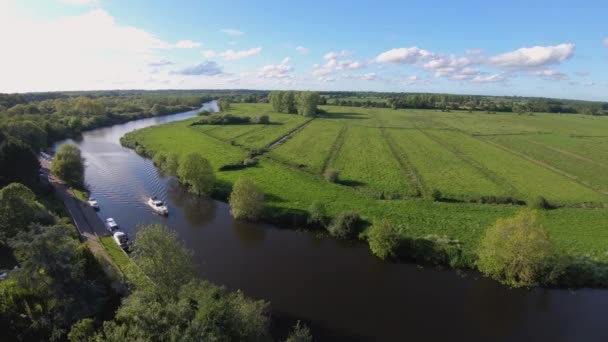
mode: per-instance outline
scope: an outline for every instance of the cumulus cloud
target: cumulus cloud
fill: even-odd
[[[296,51],[301,54],[307,54],[309,51],[309,49],[305,47],[301,46],[299,46],[295,48]]]
[[[370,72],[372,73],[368,73],[361,75],[361,79],[364,80],[375,80],[377,76],[376,73]]]
[[[290,73],[295,69],[289,65],[290,57],[286,57],[278,64],[270,64],[262,67],[259,71],[258,76],[264,78],[288,79],[294,76]]]
[[[191,76],[215,76],[224,74],[222,68],[216,62],[212,61],[205,61],[197,64],[196,65],[173,71],[172,74],[178,75]]]
[[[153,67],[160,67],[165,66],[172,65],[175,63],[171,61],[166,59],[161,59],[163,60],[154,61],[147,64],[148,66]]]
[[[465,54],[470,55],[478,55],[483,54],[483,50],[479,49],[467,49],[466,51],[465,49]]]
[[[470,81],[474,83],[493,83],[502,82],[506,80],[505,76],[501,74],[493,74],[491,75],[483,76],[479,75],[471,79]]]
[[[561,44],[553,46],[538,46],[527,48],[522,48],[509,52],[488,58],[489,64],[500,68],[513,69],[513,70],[522,69],[540,68],[555,64],[559,64],[572,56],[574,52],[575,46],[574,44]]]
[[[329,60],[337,59],[339,58],[348,56],[353,54],[353,51],[343,50],[339,52],[330,52],[326,53],[323,57],[324,59]]]
[[[228,28],[224,28],[226,29],[221,29],[220,32],[221,32],[228,35],[235,36],[242,35],[245,33],[241,31],[236,29]]]
[[[540,77],[547,80],[552,80],[557,81],[564,80],[568,80],[569,78],[566,74],[554,70],[546,69],[547,70],[542,70],[534,71],[530,73],[531,75]]]
[[[198,42],[193,41],[189,40],[180,40],[182,41],[178,41],[174,46],[174,47],[179,48],[195,48],[200,46],[201,44]]]
[[[257,47],[258,48],[253,48],[245,50],[241,50],[237,51],[231,49],[221,52],[213,50],[204,50],[200,52],[205,58],[209,58],[220,57],[224,58],[227,60],[236,60],[245,58],[253,56],[259,54],[263,48]]]
[[[413,64],[424,61],[435,55],[431,52],[417,47],[410,47],[408,48],[397,48],[386,51],[378,55],[375,59],[378,62],[386,63],[403,64]]]
[[[327,75],[338,71],[345,70],[353,70],[362,68],[364,65],[362,62],[354,60],[346,60],[340,61],[336,59],[330,59],[324,64],[313,64],[313,70],[312,74],[316,76],[323,75]]]
[[[318,80],[325,83],[334,82],[337,80],[333,77],[319,77]]]

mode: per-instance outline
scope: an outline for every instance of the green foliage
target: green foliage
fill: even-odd
[[[343,239],[356,238],[362,229],[363,223],[358,213],[351,211],[344,211],[336,215],[327,229],[331,235],[337,238]]]
[[[325,227],[327,223],[327,211],[326,207],[323,203],[319,202],[313,202],[308,209],[308,216],[307,223],[310,225],[320,227]]]
[[[0,242],[5,242],[17,235],[20,232],[28,230],[30,224],[34,222],[48,221],[50,218],[40,203],[37,202],[34,194],[30,189],[23,185],[18,183],[12,183],[0,190]]]
[[[177,174],[182,183],[189,186],[191,191],[198,195],[205,194],[210,194],[215,182],[215,174],[208,160],[203,157],[198,153],[193,152],[185,155],[182,158],[177,169]]]
[[[264,195],[247,177],[240,177],[235,183],[229,198],[230,210],[231,213],[234,218],[253,221],[257,221],[261,217],[264,206]]]
[[[383,259],[391,257],[396,257],[400,242],[400,237],[394,226],[386,220],[376,220],[370,228],[368,234],[368,240],[370,248],[373,254]]]
[[[207,116],[206,116],[191,125],[236,125],[259,124],[268,124],[270,123],[268,115],[254,116],[252,117],[248,116],[237,116],[230,114],[212,114]]]
[[[67,337],[70,342],[88,342],[93,340],[93,337],[96,332],[95,320],[90,318],[86,318],[80,320],[73,325]]]
[[[537,212],[528,210],[522,210],[515,217],[499,219],[496,224],[487,230],[484,237],[481,241],[478,251],[479,259],[477,263],[479,270],[483,273],[505,284],[516,287],[529,287],[541,284],[552,284],[561,271],[556,268],[554,250],[546,230],[541,222]]]
[[[13,122],[10,122],[4,126],[4,129],[8,135],[14,137],[19,140],[27,144],[34,150],[39,150],[44,149],[47,145],[47,134],[45,130],[38,125],[31,121],[17,121]]]
[[[329,168],[324,171],[323,176],[325,180],[331,183],[337,183],[339,179],[339,172],[338,170]]]
[[[297,113],[304,116],[311,117],[315,116],[317,113],[317,107],[320,97],[318,92],[304,91],[306,92],[298,92],[296,95],[296,99]]]
[[[309,328],[304,324],[303,324],[299,321],[298,321],[291,332],[286,340],[286,342],[312,342],[313,338]]]
[[[220,111],[227,111],[231,109],[231,103],[230,99],[226,97],[221,97],[217,102]]]
[[[57,150],[54,157],[51,168],[51,172],[56,176],[71,186],[80,187],[84,186],[84,162],[80,150],[76,145],[68,144],[62,144]]]
[[[527,202],[528,206],[532,209],[541,210],[545,209],[549,209],[551,207],[547,200],[544,197],[540,196],[535,196]]]
[[[38,172],[40,165],[36,156],[32,149],[26,144],[20,141],[10,137],[5,138],[2,142],[2,134],[0,131],[0,186],[8,184],[12,182],[17,182],[28,185],[34,185],[37,181]]]
[[[154,224],[147,226],[141,226],[136,236],[133,246],[132,258],[141,269],[163,293],[172,293],[182,285],[193,279],[193,274],[192,253],[183,246],[183,243],[178,240],[175,232],[159,224]]]

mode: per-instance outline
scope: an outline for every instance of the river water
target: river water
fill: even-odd
[[[390,341],[413,340],[525,341],[532,340],[555,341],[608,341],[608,290],[580,289],[575,291],[551,289],[517,290],[506,288],[473,272],[462,273],[408,264],[385,263],[372,256],[365,244],[347,243],[305,232],[283,230],[271,225],[240,222],[230,218],[227,204],[190,195],[174,180],[160,176],[151,162],[119,144],[120,137],[133,130],[192,117],[196,111],[183,113],[139,120],[86,132],[78,143],[87,162],[85,178],[93,196],[99,200],[101,218],[113,217],[124,230],[134,237],[139,224],[161,222],[176,231],[194,253],[200,276],[231,290],[241,289],[248,296],[270,301],[272,310],[277,316],[305,319],[322,340],[377,340]],[[171,213],[167,218],[154,215],[144,202],[151,195],[158,196],[168,204]],[[217,110],[216,103],[205,104],[204,108]]]

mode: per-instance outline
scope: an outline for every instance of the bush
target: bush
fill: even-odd
[[[431,197],[433,201],[440,201],[443,197],[443,196],[440,190],[434,189],[431,194]]]
[[[545,198],[541,196],[536,196],[527,202],[528,206],[532,209],[542,210],[546,209],[550,209],[551,206]]]
[[[328,169],[324,172],[324,176],[325,180],[331,183],[337,183],[339,179],[339,171],[334,169]]]
[[[243,161],[243,166],[247,167],[252,166],[258,165],[257,164],[257,160],[256,160],[252,158],[245,158]]]
[[[550,284],[554,282],[561,272],[556,265],[556,257],[553,247],[546,230],[541,222],[537,211],[527,210],[522,210],[515,217],[499,219],[494,226],[488,229],[480,244],[478,251],[479,258],[477,265],[481,272],[505,284],[515,287],[530,287],[542,284]]]
[[[51,168],[51,172],[56,176],[71,186],[78,187],[84,186],[84,161],[81,155],[81,151],[76,145],[66,144],[62,144],[58,149],[55,155]]]
[[[399,248],[400,240],[399,234],[393,226],[387,220],[380,220],[375,222],[369,230],[368,241],[372,253],[382,259],[386,259],[388,257],[396,257],[397,249]]]
[[[330,225],[327,229],[332,236],[343,239],[351,238],[355,238],[361,230],[362,226],[362,221],[358,213],[351,211],[345,211],[340,213],[335,217]]]
[[[201,110],[197,112],[197,116],[208,116],[212,114],[212,112],[208,110],[202,109],[204,110]]]
[[[307,221],[308,225],[319,227],[326,227],[326,208],[322,203],[318,202],[313,202],[308,209],[308,217]]]
[[[244,177],[240,177],[235,183],[229,198],[230,210],[231,213],[234,218],[255,221],[260,220],[264,206],[264,194],[248,179]]]
[[[313,340],[310,330],[305,324],[301,324],[301,322],[297,320],[297,323],[293,328],[292,332],[291,332],[286,340],[286,342],[312,342]]]
[[[253,124],[268,124],[270,123],[268,115],[263,115],[259,116],[255,116],[250,119],[250,123]]]

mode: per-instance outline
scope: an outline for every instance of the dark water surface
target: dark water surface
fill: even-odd
[[[461,274],[413,265],[384,263],[372,256],[365,245],[341,242],[304,232],[279,229],[271,225],[238,222],[231,219],[226,203],[192,197],[173,180],[159,176],[152,162],[119,145],[120,137],[132,130],[195,116],[195,111],[184,113],[140,120],[84,133],[79,145],[86,160],[86,181],[101,207],[99,214],[102,218],[113,217],[124,230],[134,236],[139,223],[160,222],[175,230],[193,251],[202,277],[233,290],[240,289],[248,296],[270,300],[273,311],[312,321],[313,327],[323,327],[323,339],[350,339],[396,341],[444,340],[553,341],[608,341],[608,290],[584,289],[574,291],[546,289],[512,290],[472,273]],[[167,202],[171,214],[166,218],[154,215],[144,202],[149,195],[155,195]],[[204,107],[216,109],[214,102]]]

